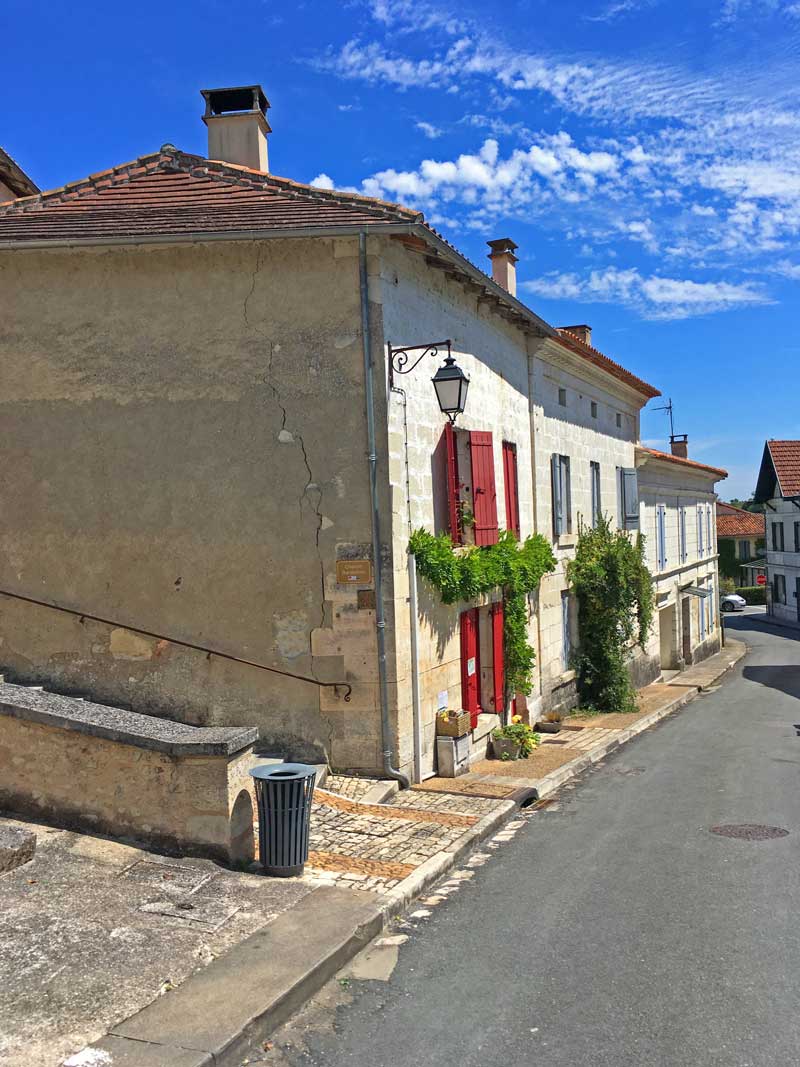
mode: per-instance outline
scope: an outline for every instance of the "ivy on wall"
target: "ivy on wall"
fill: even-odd
[[[496,544],[455,549],[448,534],[433,535],[423,529],[419,529],[411,535],[408,550],[415,556],[418,573],[439,591],[443,603],[450,604],[469,600],[497,589],[502,590],[504,610],[504,653],[505,687],[507,696],[519,692],[527,694],[531,691],[535,653],[528,640],[528,617],[527,596],[537,589],[544,574],[554,570],[556,563],[550,544],[542,535],[536,534],[519,543],[511,531],[502,531]]]
[[[631,647],[636,644],[644,647],[652,626],[654,613],[654,594],[652,578],[644,561],[644,539],[640,533],[634,542],[621,530],[612,531],[607,518],[600,517],[595,527],[581,527],[574,559],[567,564],[567,575],[578,601],[579,646],[573,661],[581,704],[605,712],[634,711],[636,707],[635,693],[627,667]]]

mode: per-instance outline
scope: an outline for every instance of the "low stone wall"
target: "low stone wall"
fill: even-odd
[[[252,747],[258,731],[248,728],[199,728],[9,684],[0,684],[0,807],[41,817],[53,824],[128,838],[168,851],[207,856],[230,863],[254,859],[252,778],[247,773],[256,761]]]

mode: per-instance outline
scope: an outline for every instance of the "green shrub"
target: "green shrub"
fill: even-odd
[[[737,587],[734,592],[743,597],[746,601],[748,605],[762,605],[766,604],[766,585],[761,586],[743,587]]]
[[[633,711],[636,707],[635,693],[627,667],[632,646],[637,643],[644,646],[652,625],[654,610],[654,596],[652,578],[644,563],[644,539],[640,533],[634,542],[622,531],[612,531],[607,518],[601,517],[594,528],[584,527],[580,529],[575,558],[567,564],[567,575],[578,601],[579,648],[574,658],[580,702],[607,712]]]

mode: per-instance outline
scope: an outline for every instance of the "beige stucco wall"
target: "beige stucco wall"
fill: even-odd
[[[254,797],[249,770],[255,763],[251,749],[229,757],[215,756],[180,757],[0,714],[0,806],[18,812],[36,815],[58,824],[125,837],[186,854],[207,855],[226,861],[251,861],[254,853],[253,825]]]
[[[574,552],[581,524],[591,522],[590,461],[600,462],[601,508],[616,527],[618,510],[617,467],[634,467],[634,448],[638,438],[639,412],[645,398],[549,339],[536,344],[532,362],[532,418],[535,448],[537,516],[538,530],[553,540],[551,457],[554,453],[570,457],[572,533],[562,535],[554,545],[557,569],[543,579],[540,592],[540,690],[536,713],[554,708],[568,708],[576,704],[575,671],[564,664],[562,626],[562,594],[568,590],[566,567]],[[573,649],[577,644],[577,609],[570,600],[570,629]],[[566,406],[559,404],[559,388],[566,389]],[[591,415],[591,402],[597,403],[597,417]],[[622,415],[622,427],[616,425],[617,412]]]
[[[0,355],[0,419],[3,459],[0,469],[0,587],[122,623],[108,627],[0,596],[0,663],[10,677],[200,724],[258,725],[265,750],[306,758],[329,758],[335,766],[374,770],[381,764],[373,613],[352,590],[335,585],[335,559],[369,555],[370,525],[356,239],[318,240],[0,253],[0,287],[4,294]],[[135,634],[136,627],[220,650],[288,672],[353,683],[351,703],[328,691]]]
[[[718,650],[721,642],[720,625],[718,559],[716,537],[714,475],[689,467],[640,454],[638,461],[641,530],[644,534],[647,565],[654,578],[656,605],[654,625],[643,656],[664,669],[679,668],[702,659]],[[711,626],[701,638],[702,598],[681,591],[688,585],[712,589],[711,608]],[[664,568],[659,568],[656,527],[658,505],[665,506],[666,562]],[[679,536],[679,507],[686,508],[686,560],[681,559]],[[663,662],[668,642],[660,633],[660,623],[672,630],[669,662]],[[699,552],[697,520],[699,506],[703,517],[703,553]],[[684,644],[686,620],[689,624],[688,642]],[[711,531],[711,544],[707,543],[709,526]]]
[[[501,442],[510,441],[517,445],[521,536],[530,535],[534,529],[526,338],[522,332],[496,315],[486,303],[478,303],[478,294],[426,265],[425,258],[394,241],[383,242],[380,290],[375,289],[374,298],[381,301],[384,339],[396,346],[451,339],[458,364],[470,378],[467,408],[456,424],[459,429],[492,431],[498,519],[501,529],[506,526]],[[420,527],[433,531],[443,520],[434,508],[434,466],[446,420],[438,408],[431,379],[443,359],[426,358],[413,372],[396,378],[395,384],[404,390],[408,416],[408,471],[406,467],[406,444],[403,396],[389,392],[389,470],[392,492],[392,535],[395,619],[397,628],[396,661],[400,767],[410,772],[413,759],[413,733],[408,564],[406,551],[410,530]],[[424,770],[432,770],[437,695],[446,691],[449,707],[461,707],[459,613],[472,604],[442,605],[436,592],[419,580],[419,654]],[[530,634],[535,643],[536,627],[532,617]]]

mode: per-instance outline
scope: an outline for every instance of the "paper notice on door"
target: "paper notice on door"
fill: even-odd
[[[443,690],[438,693],[437,700],[437,712],[442,712],[448,710],[448,690]]]
[[[476,671],[476,658],[472,657],[468,659],[467,666],[467,675],[471,676],[475,675]]]

